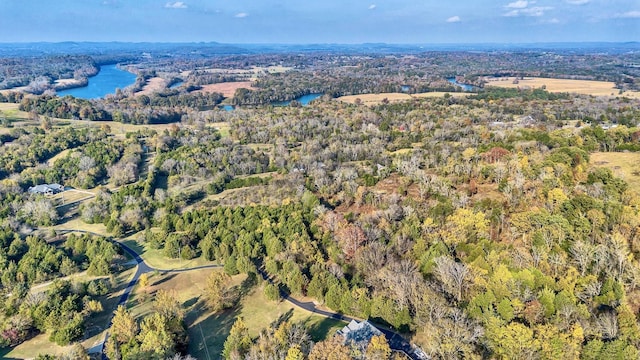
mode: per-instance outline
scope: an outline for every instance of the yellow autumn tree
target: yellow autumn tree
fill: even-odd
[[[366,352],[366,359],[376,360],[381,359],[379,360],[389,359],[391,353],[391,349],[385,336],[383,335],[378,335],[372,337],[367,347]]]

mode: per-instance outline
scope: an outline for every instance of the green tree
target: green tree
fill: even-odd
[[[252,344],[252,341],[249,335],[247,326],[241,316],[234,323],[224,344],[222,354],[225,359],[232,359],[236,356],[243,356]]]
[[[111,337],[115,339],[119,344],[127,343],[134,339],[137,333],[138,329],[138,325],[132,315],[127,311],[125,307],[121,305],[117,308],[112,321],[111,332]]]

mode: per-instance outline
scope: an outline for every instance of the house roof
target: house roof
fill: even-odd
[[[59,192],[64,191],[64,186],[57,184],[53,183],[55,184],[42,184],[31,187],[27,190],[31,193],[40,193],[55,192]]]
[[[353,341],[357,343],[361,343],[363,342],[368,343],[373,336],[382,335],[382,332],[372,325],[367,321],[357,322],[356,320],[352,320],[348,325],[338,332],[340,334],[344,337],[345,341]]]

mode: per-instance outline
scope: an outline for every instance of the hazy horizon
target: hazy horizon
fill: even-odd
[[[171,1],[161,0],[85,0],[61,0],[54,2],[44,2],[36,0],[1,1],[0,12],[8,14],[0,25],[1,43],[62,42],[171,42],[175,43],[214,42],[229,44],[352,44],[375,43],[400,44],[507,44],[603,42],[632,42],[640,40],[640,3],[633,0],[517,0],[513,1],[465,0],[454,3],[434,3],[405,0],[376,0],[341,2],[335,0],[304,2],[285,0],[263,2],[243,0],[231,2],[198,0]]]

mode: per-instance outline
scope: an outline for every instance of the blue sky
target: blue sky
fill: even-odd
[[[575,41],[640,41],[640,0],[447,0],[210,0],[0,0],[0,42],[65,41],[120,41],[187,42],[214,41],[228,43],[348,43],[380,42],[395,43],[519,43]]]

